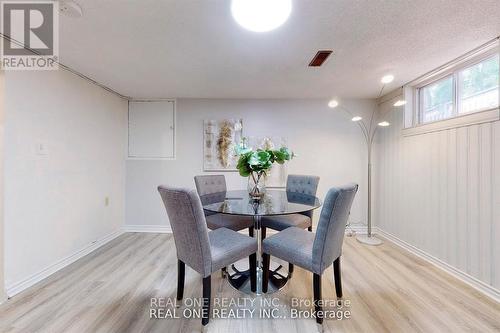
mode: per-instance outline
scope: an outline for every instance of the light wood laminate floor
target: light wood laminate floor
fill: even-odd
[[[149,234],[127,233],[33,287],[14,297],[0,306],[0,332],[7,332],[177,332],[201,331],[200,319],[150,319],[150,297],[175,297],[176,285],[176,259],[172,235],[166,234]],[[342,320],[325,320],[324,332],[500,332],[500,304],[493,301],[444,272],[388,242],[378,247],[363,246],[353,238],[346,238],[342,263],[343,269],[344,299],[350,301],[351,318]],[[314,319],[247,319],[211,319],[208,332],[317,332]],[[265,297],[277,299],[283,312],[288,314],[292,297],[312,299],[312,275],[297,267],[290,283],[278,293]],[[230,287],[218,274],[214,274],[212,282],[212,297],[246,297]],[[201,277],[187,267],[185,297],[201,297]],[[323,298],[334,300],[335,294],[331,267],[323,274]]]

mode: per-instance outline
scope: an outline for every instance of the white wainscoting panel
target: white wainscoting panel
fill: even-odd
[[[390,127],[381,129],[377,135],[374,169],[375,177],[374,204],[376,225],[386,232],[434,257],[456,269],[479,280],[500,291],[500,122],[491,122],[411,136],[404,136],[402,132],[403,124],[403,109],[392,105],[397,98],[383,103],[380,109],[382,115],[391,123]]]

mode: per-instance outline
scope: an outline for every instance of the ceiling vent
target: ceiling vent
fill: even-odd
[[[75,2],[70,0],[64,0],[59,2],[59,12],[63,15],[70,17],[77,18],[82,17],[82,10],[80,6]]]
[[[309,67],[318,67],[322,66],[325,61],[326,61],[333,51],[331,50],[322,50],[318,51],[309,64]]]

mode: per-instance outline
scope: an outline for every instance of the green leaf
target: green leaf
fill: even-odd
[[[278,150],[274,152],[276,162],[280,164],[283,164],[286,159],[287,155],[280,150]]]
[[[252,152],[252,150],[251,148],[238,145],[235,148],[236,155],[242,155],[247,153]]]
[[[273,163],[283,164],[291,159],[296,155],[284,146],[277,150],[266,149],[266,150],[261,149],[254,151],[247,147],[244,143],[238,148],[239,156],[237,166],[240,176],[247,177],[253,172],[266,172],[271,168]]]
[[[270,155],[267,151],[259,150],[260,151],[253,152],[248,161],[249,166],[254,166],[258,167],[263,165],[270,161]]]
[[[289,149],[286,147],[281,147],[280,150],[279,150],[282,155],[284,160],[290,160],[292,157],[293,153],[291,153]]]
[[[250,175],[251,171],[250,169],[244,167],[242,168],[237,169],[239,170],[239,174],[243,177],[248,177]]]

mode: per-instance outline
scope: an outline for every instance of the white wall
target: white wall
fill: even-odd
[[[4,75],[4,71],[0,70],[0,304],[6,299],[4,279],[4,214],[3,204],[4,200],[4,185],[3,169],[4,163]]]
[[[288,173],[314,174],[321,177],[318,193],[320,197],[324,196],[329,187],[353,181],[360,183],[360,192],[355,201],[351,216],[353,222],[366,221],[366,180],[365,173],[366,153],[362,135],[359,130],[341,110],[328,108],[326,100],[228,100],[206,99],[182,99],[177,101],[176,151],[177,160],[127,160],[126,224],[130,226],[168,226],[167,216],[156,189],[159,184],[166,184],[194,188],[193,176],[203,174],[202,156],[203,140],[203,119],[243,118],[245,136],[282,136],[287,138],[289,145],[299,156],[288,164]],[[246,188],[246,180],[234,172],[225,172],[229,190]],[[368,112],[374,108],[373,101],[347,101],[345,106],[354,112]]]
[[[94,242],[121,229],[124,219],[125,169],[127,102],[94,85],[66,71],[41,71],[7,72],[5,79],[6,120],[5,139],[5,282],[8,288],[27,279]],[[45,155],[37,154],[37,144],[43,144],[47,150]],[[109,206],[105,206],[105,197],[109,197]]]
[[[376,223],[378,227],[415,247],[500,291],[500,122],[486,123],[425,134],[403,137],[401,130],[403,126],[403,109],[391,106],[401,95],[381,105],[381,112],[387,114],[392,126],[377,135],[377,158],[376,177],[377,183],[375,195]]]

